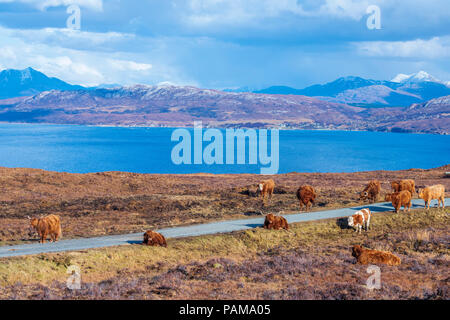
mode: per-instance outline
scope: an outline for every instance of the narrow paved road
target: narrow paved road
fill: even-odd
[[[53,252],[72,251],[114,246],[141,243],[143,238],[143,232],[131,234],[106,236],[90,238],[64,240],[54,243],[17,245],[13,246],[0,246],[0,258]],[[262,226],[265,217],[254,218],[224,221],[183,227],[176,227],[157,230],[167,238],[175,238],[206,235],[211,234],[223,233],[254,228]],[[364,206],[306,213],[292,214],[285,216],[288,222],[292,223],[351,216],[355,211],[368,206],[372,212],[382,212],[394,210],[390,203],[378,203]],[[412,202],[412,209],[423,208],[423,200],[415,198]],[[433,201],[431,205],[436,206],[437,201]],[[450,199],[450,197],[446,199],[447,204]]]

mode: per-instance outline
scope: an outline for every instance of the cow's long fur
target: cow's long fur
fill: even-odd
[[[353,215],[349,217],[348,218],[348,226],[355,228],[355,232],[359,232],[360,234],[363,227],[364,227],[367,232],[369,230],[370,224],[372,213],[371,215],[370,209],[366,208],[365,208],[358,211]]]
[[[160,246],[167,247],[167,243],[165,237],[161,234],[157,232],[150,230],[149,230],[144,233],[144,237],[143,244],[151,246]]]
[[[313,187],[309,185],[304,185],[297,189],[296,195],[299,201],[300,209],[301,211],[303,207],[303,205],[305,205],[307,211],[311,208],[315,201],[315,199],[317,195]]]
[[[289,227],[287,221],[284,217],[280,216],[276,216],[272,214],[268,214],[265,218],[264,227],[266,229],[272,229],[277,230],[282,229],[289,230]]]
[[[403,209],[404,213],[407,209],[408,213],[410,211],[411,203],[411,194],[408,190],[404,190],[396,193],[386,194],[385,199],[385,201],[390,201],[395,209],[395,211],[397,214],[403,205]]]
[[[371,180],[360,194],[360,200],[364,200],[368,199],[371,202],[376,202],[379,194],[381,190],[381,185],[380,181],[376,180]]]
[[[430,204],[431,200],[436,199],[438,200],[438,207],[439,209],[441,203],[442,203],[442,207],[445,208],[445,186],[441,184],[430,186],[429,186],[419,191],[419,198],[423,199],[425,203],[425,207],[428,209],[430,208]]]
[[[401,180],[391,181],[391,186],[394,192],[400,192],[406,190],[410,192],[412,196],[415,194],[415,184],[414,180],[410,179],[405,179]]]
[[[368,249],[363,247],[359,245],[354,245],[352,249],[352,256],[356,258],[358,264],[384,264],[392,266],[401,265],[401,259],[390,252],[375,250]]]
[[[32,227],[36,230],[40,237],[40,243],[44,243],[49,234],[51,238],[51,241],[56,242],[62,235],[60,220],[59,216],[52,214],[45,217],[31,219],[30,223]]]

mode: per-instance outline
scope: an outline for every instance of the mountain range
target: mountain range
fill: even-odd
[[[103,86],[95,88],[85,88],[81,86],[74,86],[57,79],[48,77],[30,68],[17,73],[10,70],[0,73],[1,77],[14,85],[8,86],[15,89],[0,92],[5,99],[0,99],[0,121],[11,122],[100,125],[147,126],[162,126],[181,127],[192,126],[194,121],[203,121],[204,127],[245,127],[264,128],[268,127],[314,129],[364,130],[450,134],[450,94],[425,101],[425,97],[431,97],[439,92],[447,93],[443,87],[448,88],[444,83],[419,79],[424,73],[408,76],[399,76],[390,81],[367,80],[355,77],[342,78],[328,84],[309,87],[308,92],[311,96],[306,96],[287,92],[275,93],[227,92],[216,90],[166,84],[153,86],[139,85],[124,87],[115,87]],[[411,103],[407,106],[390,106],[378,107],[356,106],[325,98],[321,95],[310,97],[314,94],[332,93],[337,97],[342,97],[341,92],[364,89],[367,95],[375,95],[388,88],[389,97],[394,100],[394,92],[411,97]],[[406,90],[423,91],[419,100],[418,95]],[[40,93],[20,97],[27,92],[33,93],[43,89]],[[48,90],[54,83],[58,88]],[[1,88],[9,87],[0,81]]]
[[[331,82],[321,85],[319,84],[310,86],[303,89],[296,89],[284,86],[274,86],[258,91],[253,91],[256,93],[305,95],[332,102],[343,103],[359,106],[369,107],[380,106],[408,106],[414,103],[420,103],[425,101],[443,96],[450,95],[450,82],[444,82],[437,79],[423,71],[410,75],[400,74],[390,81],[382,80],[371,80],[353,76],[343,77]]]

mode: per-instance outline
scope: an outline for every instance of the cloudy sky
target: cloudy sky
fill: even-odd
[[[163,82],[212,88],[226,88],[246,86],[260,88],[272,85],[286,85],[301,88],[311,84],[328,82],[342,76],[353,75],[376,79],[390,79],[399,73],[411,73],[424,70],[443,80],[450,81],[450,1],[446,0],[122,0],[0,0],[0,69],[22,69],[30,66],[51,76],[55,76],[71,83],[93,85],[109,83],[129,85],[137,83],[152,84]],[[81,30],[69,30],[65,23],[70,15],[66,10],[73,4],[79,6],[81,14]],[[369,29],[367,8],[372,5],[379,6],[381,14],[381,29]]]

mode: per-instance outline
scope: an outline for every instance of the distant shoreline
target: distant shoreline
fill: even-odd
[[[244,129],[242,130],[251,129],[259,130],[262,129],[277,129],[281,131],[313,131],[336,132],[369,132],[378,133],[401,134],[433,135],[446,136],[450,135],[449,133],[423,132],[392,131],[364,130],[351,129],[345,130],[347,129],[309,128],[297,128],[275,127],[254,127],[238,126],[234,127],[228,126],[206,126],[202,128],[205,129],[212,128],[225,130],[228,129]],[[193,129],[193,126],[168,126],[134,125],[125,125],[103,124],[74,124],[66,123],[62,124],[56,123],[48,123],[44,122],[40,123],[20,122],[10,122],[0,121],[0,125],[8,124],[15,125],[33,125],[37,126],[41,125],[52,126],[73,126],[82,127],[115,128],[144,128],[151,129],[155,128],[176,129],[180,128]]]

